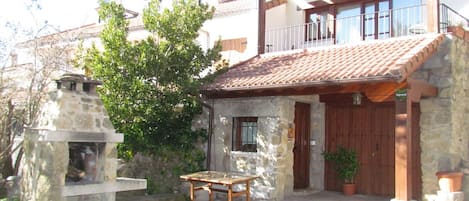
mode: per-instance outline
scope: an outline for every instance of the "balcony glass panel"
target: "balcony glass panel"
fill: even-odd
[[[314,13],[310,14],[309,19],[310,23],[308,33],[309,31],[308,38],[310,40],[314,40],[323,39],[327,37],[328,35],[328,28],[327,19],[328,13],[326,12],[320,12],[318,13]]]
[[[390,18],[389,5],[389,1],[383,1],[379,2],[378,22],[378,38],[381,39],[389,38],[390,36]]]
[[[336,41],[338,44],[361,40],[361,18],[360,14],[361,10],[359,3],[355,5],[347,6],[338,8],[336,17],[337,21],[336,24],[337,26]]]
[[[365,12],[363,21],[364,27],[364,39],[367,40],[371,39],[375,39],[375,5],[374,3],[370,3],[365,5]]]
[[[393,37],[402,36],[413,34],[418,34],[426,32],[426,28],[425,26],[426,22],[424,20],[426,15],[426,11],[425,7],[420,6],[421,4],[421,0],[393,0],[392,22],[393,20],[392,33]]]

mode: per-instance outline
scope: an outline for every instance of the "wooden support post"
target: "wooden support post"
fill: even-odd
[[[260,54],[266,53],[265,52],[265,35],[266,27],[265,22],[266,24],[266,9],[265,0],[259,0],[259,4],[258,21],[258,49],[257,53]]]
[[[439,5],[439,0],[427,0],[427,32],[434,33],[440,32],[439,31],[439,9],[440,3]]]
[[[412,128],[412,101],[411,97],[413,96],[411,90],[400,90],[396,93],[395,112],[396,110],[395,125],[395,199],[401,201],[407,201],[411,200],[412,196],[412,153]]]

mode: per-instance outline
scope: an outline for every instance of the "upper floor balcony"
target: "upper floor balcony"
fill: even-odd
[[[469,20],[451,8],[444,4],[431,3],[434,1],[428,1],[427,3],[410,6],[401,6],[391,10],[392,5],[387,1],[380,1],[376,3],[352,5],[330,9],[306,11],[306,19],[307,23],[284,27],[267,28],[265,34],[265,52],[273,52],[341,44],[352,43],[360,41],[380,39],[427,33],[445,33],[448,26],[469,26]]]

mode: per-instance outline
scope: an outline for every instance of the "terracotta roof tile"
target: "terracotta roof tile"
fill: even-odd
[[[215,90],[238,90],[303,86],[314,86],[344,83],[375,81],[401,81],[405,79],[414,71],[430,56],[435,52],[444,38],[444,34],[427,34],[413,36],[363,42],[351,45],[341,45],[292,51],[261,55],[231,67],[227,72],[217,77],[212,83],[205,86],[204,90],[210,91]]]

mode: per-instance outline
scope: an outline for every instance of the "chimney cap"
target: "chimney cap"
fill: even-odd
[[[103,83],[100,81],[96,80],[92,80],[92,79],[81,74],[67,73],[65,74],[64,74],[56,81],[61,82],[70,82],[81,83],[85,83],[95,85],[100,85]]]
[[[63,74],[59,79],[58,81],[69,81],[80,82],[84,82],[85,78],[85,76],[80,74],[76,74],[68,73],[67,74]]]

